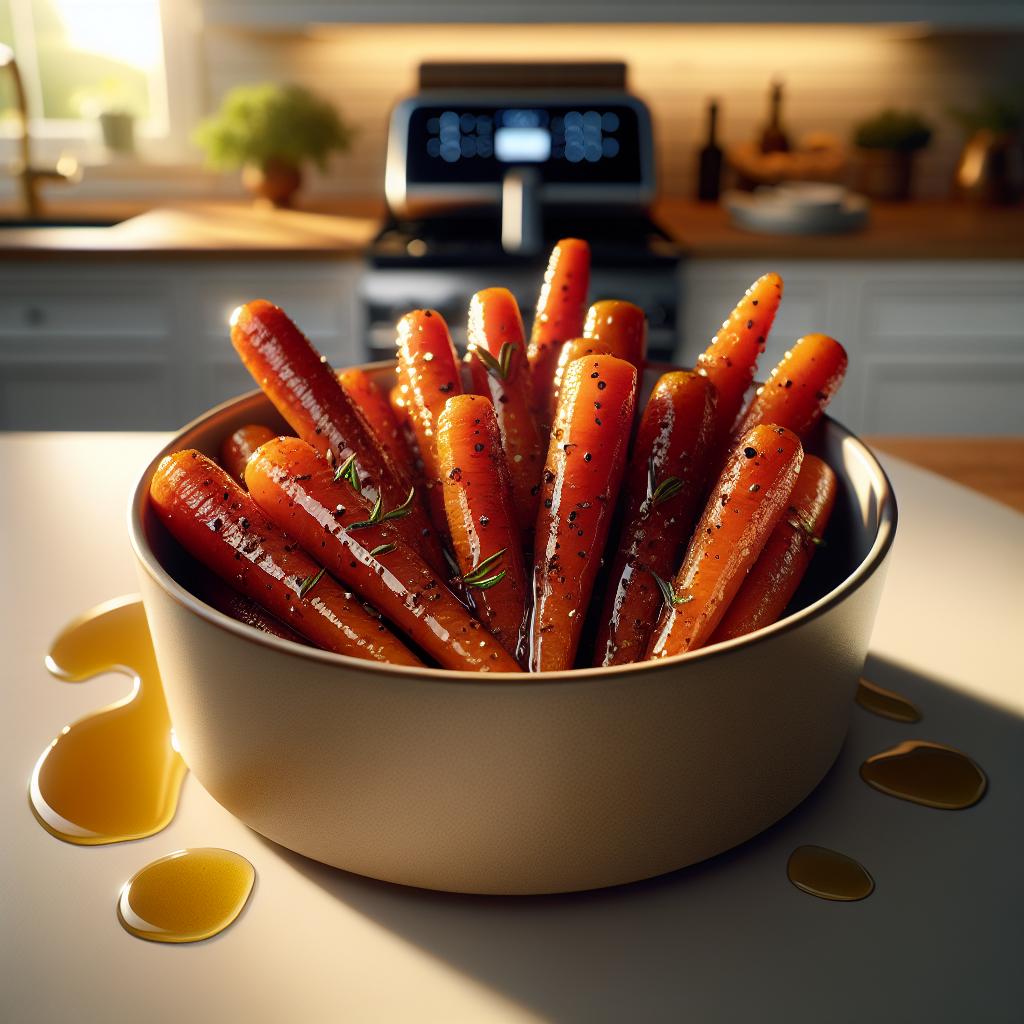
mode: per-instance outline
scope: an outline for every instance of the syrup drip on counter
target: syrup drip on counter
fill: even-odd
[[[41,755],[31,776],[29,796],[32,808],[41,825],[58,838],[75,844],[96,845],[136,839],[152,835],[167,826],[174,816],[186,767],[177,751],[142,603],[138,597],[122,597],[98,606],[68,625],[56,639],[45,662],[50,672],[62,679],[78,682],[111,670],[131,675],[135,682],[130,695],[67,726]]]
[[[874,891],[875,885],[871,875],[859,862],[837,851],[813,845],[803,845],[793,851],[787,864],[787,874],[791,883],[805,892],[823,899],[837,901],[856,901],[866,898]]]
[[[900,722],[911,723],[920,721],[922,716],[920,710],[910,701],[897,692],[886,689],[865,679],[860,678],[855,698],[857,703],[863,708],[880,716]]]
[[[181,850],[152,862],[141,869],[125,883],[118,898],[117,911],[120,924],[131,934],[150,941],[174,943],[196,942],[218,934],[234,922],[249,899],[255,880],[255,870],[248,860],[233,852],[217,848],[193,848]]]
[[[963,809],[972,806],[981,799],[987,787],[987,779],[981,768],[965,754],[942,744],[916,740],[902,742],[897,746],[868,758],[860,767],[861,778],[872,787],[888,795],[926,806],[943,809]]]

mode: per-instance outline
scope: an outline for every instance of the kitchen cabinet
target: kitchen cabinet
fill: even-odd
[[[841,340],[851,356],[848,377],[834,404],[833,414],[856,432],[931,435],[1024,434],[1024,261],[786,261],[706,260],[691,260],[683,267],[683,341],[679,361],[692,363],[744,288],[768,268],[778,270],[786,281],[785,296],[761,366],[766,370],[777,362],[789,344],[802,334],[823,330]]]
[[[362,326],[357,320],[355,287],[359,272],[356,260],[301,259],[285,261],[131,261],[43,263],[6,267],[0,279],[0,429],[174,429],[219,401],[253,388],[252,379],[238,361],[228,339],[227,319],[235,305],[254,298],[267,298],[284,307],[331,361],[343,366],[360,359]]]

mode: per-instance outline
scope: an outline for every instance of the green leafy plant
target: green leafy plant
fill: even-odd
[[[926,121],[914,112],[888,109],[857,124],[854,130],[854,141],[857,146],[866,149],[892,150],[909,152],[924,148],[931,140],[932,128]]]
[[[331,151],[344,152],[350,147],[353,133],[331,104],[300,86],[269,84],[236,87],[227,94],[217,114],[203,121],[195,131],[194,140],[205,152],[210,165],[223,169],[233,169],[249,164],[264,165],[269,161],[278,161],[298,167],[307,159],[323,169]]]

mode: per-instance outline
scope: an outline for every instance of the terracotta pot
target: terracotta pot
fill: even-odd
[[[911,195],[915,151],[875,149],[862,149],[858,149],[857,171],[857,190],[870,198],[883,201],[907,201]]]
[[[291,205],[292,198],[302,183],[302,174],[299,168],[287,161],[272,158],[261,164],[246,164],[242,170],[242,181],[247,190],[258,200],[266,201],[276,207],[287,207]]]
[[[181,583],[181,556],[148,503],[148,484],[160,454],[141,476],[132,502],[130,528],[148,622],[180,751],[199,782],[230,812],[271,840],[328,864],[388,881],[448,891],[497,894],[549,893],[616,885],[680,868],[744,842],[792,810],[822,780],[842,746],[868,644],[896,522],[896,504],[881,468],[864,444],[827,416],[811,450],[827,458],[841,481],[828,544],[814,560],[810,604],[752,635],[661,661],[559,673],[487,675],[377,664],[306,647],[253,630],[204,604]],[[217,407],[182,430],[161,453],[192,447],[215,454],[224,436],[245,423],[263,423],[280,432],[285,426],[263,394],[253,393]],[[390,363],[366,367],[379,384],[394,380]]]

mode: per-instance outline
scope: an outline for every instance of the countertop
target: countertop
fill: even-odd
[[[48,209],[51,218],[109,220],[127,218],[111,227],[0,227],[0,259],[50,259],[56,256],[102,258],[202,258],[219,257],[269,258],[348,258],[360,256],[378,229],[385,211],[381,198],[310,202],[308,209],[274,210],[239,200],[197,201],[144,210],[137,205],[53,201]],[[946,202],[874,204],[869,225],[863,231],[831,236],[803,237],[752,234],[731,226],[726,212],[718,206],[665,197],[654,206],[654,216],[692,259],[772,258],[777,259],[1024,259],[1024,207],[984,208]]]
[[[143,841],[87,849],[63,844],[37,826],[27,806],[26,784],[34,761],[63,724],[127,692],[124,676],[69,686],[48,676],[41,662],[48,641],[69,618],[103,599],[136,589],[124,523],[128,491],[164,434],[0,436],[0,473],[9,499],[0,507],[1,626],[5,668],[0,713],[0,792],[5,842],[1,845],[0,1018],[26,1024],[58,1020],[179,1022],[183,1020],[524,1022],[717,1021],[1018,1021],[1024,993],[1019,963],[1024,905],[1019,859],[1024,837],[1019,795],[1024,776],[1024,658],[1019,640],[1024,572],[1024,516],[895,458],[882,456],[900,504],[900,522],[865,675],[914,699],[925,715],[918,725],[899,724],[851,707],[851,733],[835,767],[802,807],[752,841],[706,863],[640,884],[571,896],[515,899],[463,897],[399,888],[323,867],[261,839],[216,804],[193,778],[187,778],[177,816],[164,832]],[[113,907],[122,882],[142,865],[177,848],[218,844],[250,858],[259,876],[249,907],[229,930],[207,943],[173,947],[134,940],[118,926]],[[963,812],[936,811],[887,797],[864,786],[856,771],[865,757],[910,737],[944,741],[976,757],[991,779],[981,803]],[[861,903],[829,903],[797,891],[785,878],[789,852],[804,842],[830,846],[857,858],[873,873],[878,889]]]

